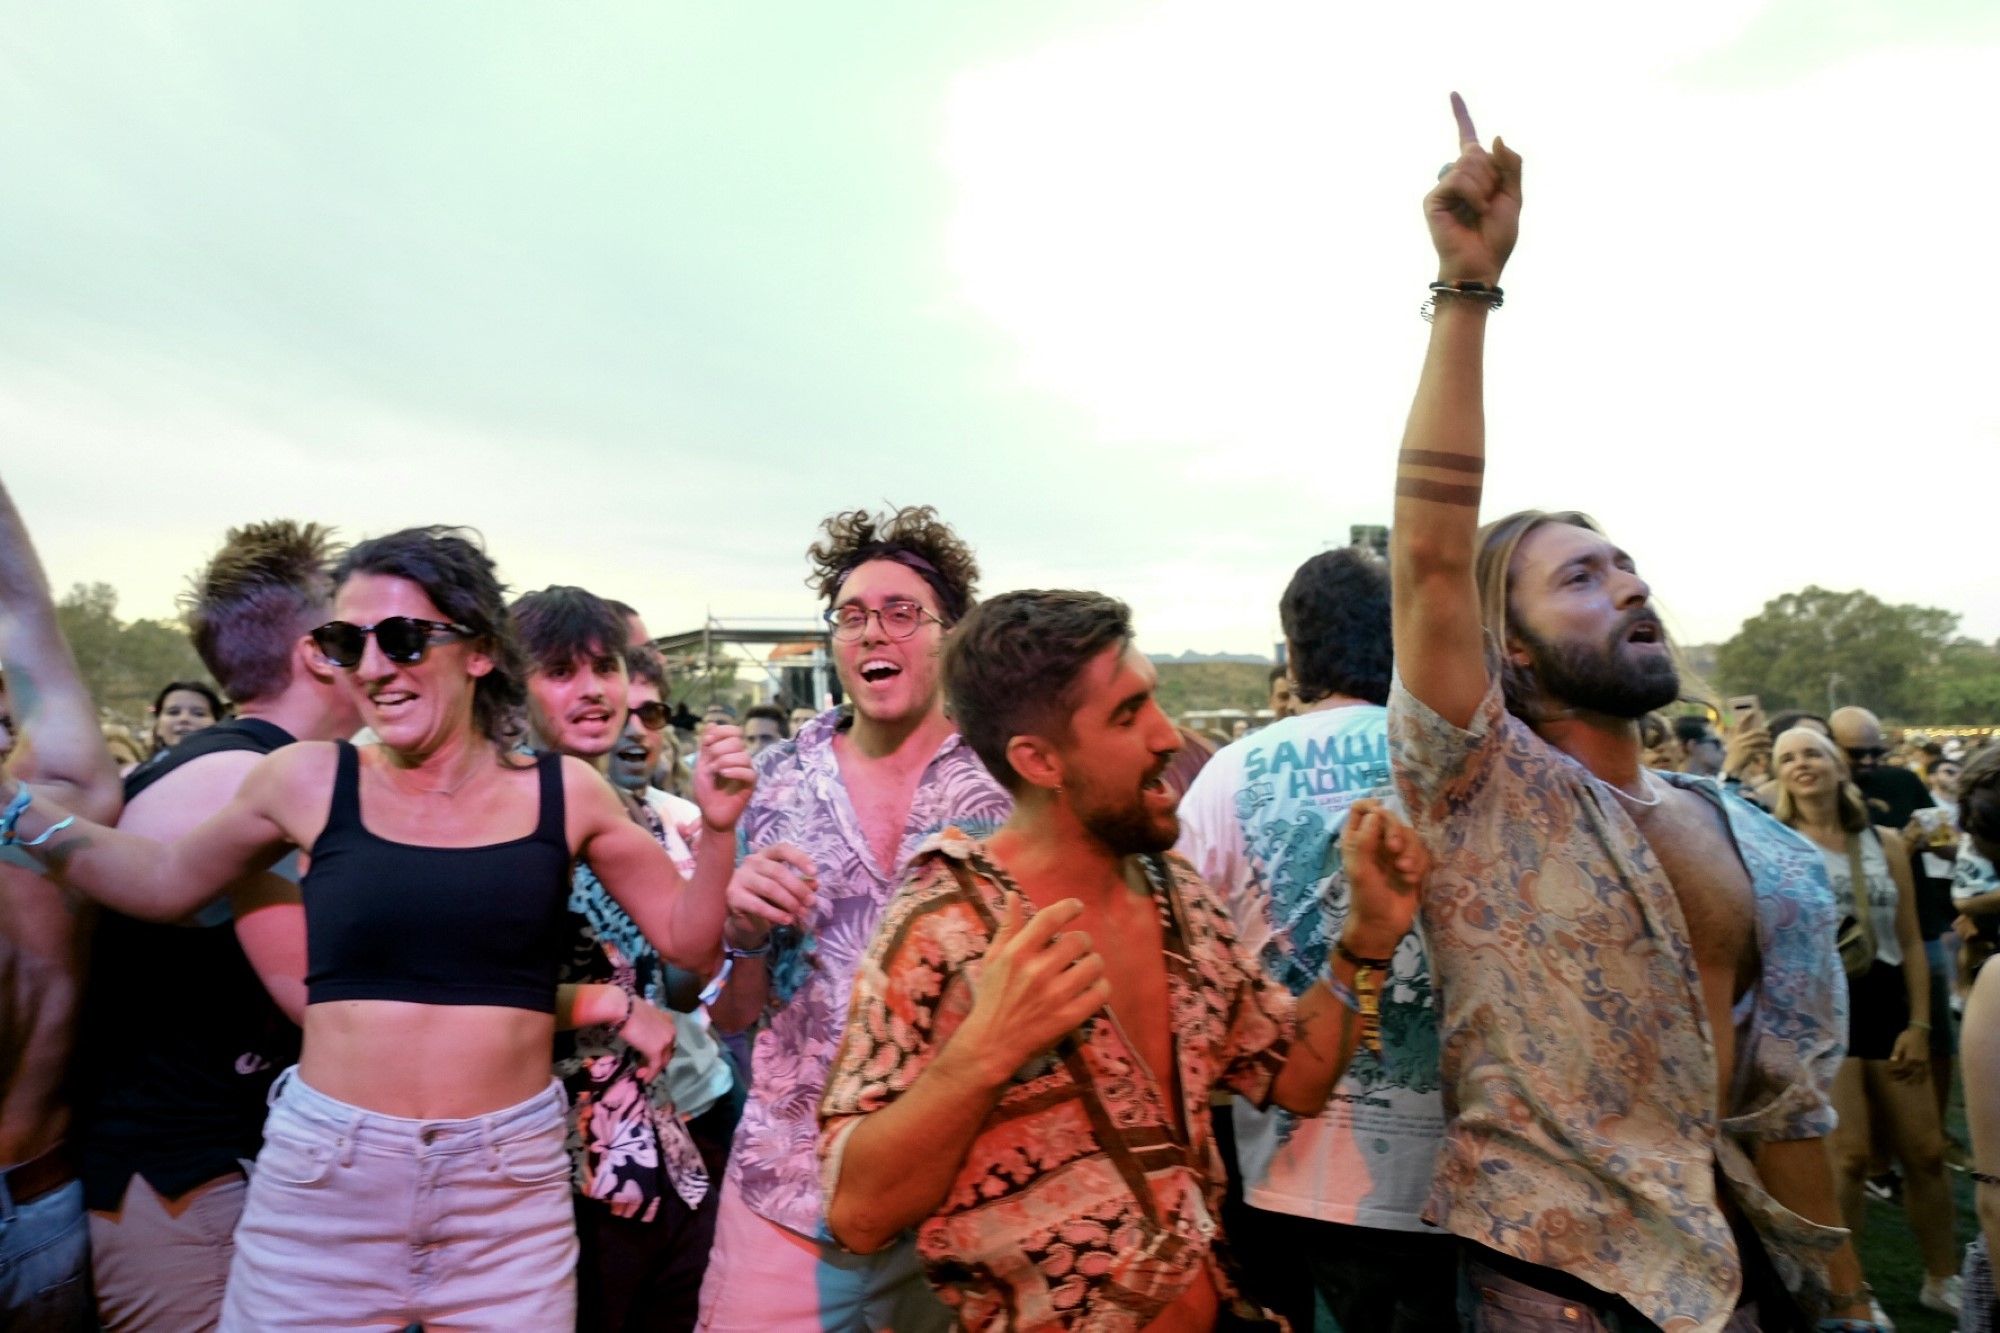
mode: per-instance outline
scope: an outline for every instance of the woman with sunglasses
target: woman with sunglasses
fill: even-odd
[[[379,741],[366,747],[301,741],[259,761],[230,805],[181,840],[165,846],[78,819],[0,779],[0,845],[31,846],[57,879],[130,915],[175,920],[296,848],[311,853],[304,882],[308,995],[300,1064],[279,1079],[237,1238],[222,1320],[223,1329],[400,1328],[423,1321],[477,1329],[567,1328],[574,1322],[575,1240],[561,1090],[549,1073],[571,861],[581,855],[666,959],[703,971],[716,961],[737,821],[754,777],[735,734],[717,729],[706,738],[698,794],[713,837],[703,838],[690,886],[591,767],[556,755],[524,759],[507,739],[523,700],[521,661],[491,560],[455,529],[409,529],[355,546],[335,569],[335,619],[311,633]]]

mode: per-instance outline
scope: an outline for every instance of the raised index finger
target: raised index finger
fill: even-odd
[[[1479,147],[1479,139],[1466,105],[1461,95],[1454,91],[1450,98],[1452,109],[1457,125],[1461,148]]]

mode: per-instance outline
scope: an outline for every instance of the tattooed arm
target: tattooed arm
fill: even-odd
[[[1391,547],[1395,656],[1402,682],[1413,695],[1454,725],[1467,725],[1488,685],[1474,568],[1484,459],[1483,344],[1489,305],[1485,300],[1445,294],[1437,297],[1431,339],[1399,456]],[[1491,154],[1481,147],[1463,102],[1453,94],[1462,152],[1424,202],[1442,282],[1496,285],[1516,237],[1520,202],[1520,158],[1496,138]]]

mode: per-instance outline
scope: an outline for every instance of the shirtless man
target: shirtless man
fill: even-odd
[[[973,554],[928,506],[877,515],[859,511],[832,516],[811,553],[814,586],[826,602],[837,675],[851,705],[822,714],[758,758],[758,788],[741,826],[748,850],[730,887],[729,981],[710,1014],[722,1031],[741,1031],[764,1014],[770,1021],[756,1039],[751,1090],[730,1158],[702,1300],[701,1327],[721,1331],[895,1330],[910,1333],[949,1327],[949,1314],[929,1291],[907,1239],[864,1257],[843,1252],[827,1234],[816,1157],[817,1107],[845,1017],[856,968],[912,856],[928,837],[949,825],[984,834],[1005,818],[1011,803],[945,714],[938,659],[948,633],[971,606],[978,574]]]
[[[1224,1188],[1210,1135],[1210,1092],[1221,1088],[1304,1115],[1318,1114],[1364,1029],[1367,965],[1377,983],[1413,919],[1423,854],[1413,838],[1370,801],[1357,802],[1342,847],[1353,904],[1320,980],[1296,998],[1237,942],[1228,910],[1185,860],[1163,856],[1178,838],[1177,795],[1162,781],[1181,740],[1154,696],[1158,673],[1133,643],[1128,608],[1096,592],[1010,592],[975,609],[961,625],[945,664],[951,711],[990,770],[1003,773],[1018,802],[1008,822],[987,841],[950,829],[923,850],[870,947],[821,1109],[831,1230],[853,1250],[872,1252],[914,1225],[928,1275],[968,1330],[1050,1333],[1061,1330],[1209,1331],[1233,1296],[1217,1222]]]
[[[71,1116],[65,1085],[82,978],[79,900],[49,881],[23,851],[0,845],[0,1326],[64,1331],[95,1329],[83,1189],[67,1142]],[[17,571],[0,593],[0,655],[8,676],[0,698],[11,755],[0,759],[29,788],[95,820],[115,819],[119,806],[117,772],[99,730],[96,713],[56,621],[47,583],[12,501],[0,485],[0,571]],[[0,844],[11,831],[0,813]]]
[[[1443,1076],[1449,1117],[1429,1213],[1462,1241],[1461,1319],[1471,1328],[1480,1305],[1544,1314],[1556,1326],[1728,1330],[1792,1328],[1788,1306],[1866,1321],[1870,1304],[1842,1231],[1824,1140],[1845,1022],[1831,900],[1814,852],[1766,817],[1700,779],[1642,768],[1637,720],[1678,696],[1677,661],[1632,560],[1581,514],[1526,512],[1477,527],[1484,448],[1482,343],[1520,217],[1520,158],[1499,141],[1484,149],[1456,96],[1461,152],[1424,204],[1439,265],[1431,340],[1399,460],[1392,542],[1394,645],[1400,676],[1390,702],[1391,765],[1411,818],[1437,863],[1424,900],[1424,925],[1443,999]]]

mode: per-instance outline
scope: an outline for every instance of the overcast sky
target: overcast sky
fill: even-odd
[[[639,604],[658,633],[720,615],[810,615],[802,553],[826,512],[886,500],[935,503],[981,553],[986,587],[1092,586],[1132,600],[1149,650],[1268,650],[1291,568],[1356,522],[1386,522],[1393,456],[1426,334],[1415,310],[1434,271],[1418,203],[1454,146],[1449,90],[1526,157],[1523,235],[1491,333],[1489,515],[1530,504],[1592,510],[1634,555],[1685,638],[1720,640],[1772,596],[1814,583],[1954,609],[1979,638],[2000,636],[1990,516],[2000,472],[1994,89],[2000,88],[2000,6],[1989,0],[1688,0],[1673,6],[1258,3],[1254,0],[1070,3],[211,4],[110,7],[81,2],[0,9],[0,464],[58,582],[109,581],[128,616],[159,615],[229,524],[283,515],[333,522],[352,538],[432,520],[477,525],[516,588],[571,581]]]

